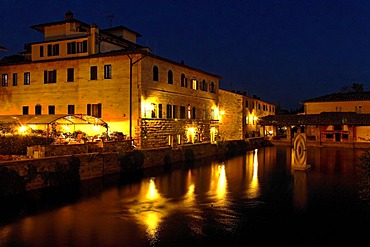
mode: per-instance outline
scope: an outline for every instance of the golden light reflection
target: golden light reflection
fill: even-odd
[[[215,194],[217,201],[214,203],[217,205],[224,206],[228,203],[227,200],[227,179],[226,175],[225,166],[223,162],[221,165],[219,165],[212,169],[210,192]]]
[[[194,196],[195,190],[195,186],[192,180],[192,177],[191,170],[188,171],[187,183],[189,187],[188,186],[188,191],[186,193],[184,197],[184,202],[187,204],[185,205],[192,206],[194,204],[195,200],[195,194]]]
[[[155,200],[159,198],[159,195],[154,182],[154,178],[151,178],[150,181],[148,191],[146,195],[146,198],[150,200]]]
[[[257,198],[259,195],[260,187],[259,189],[258,172],[258,157],[257,152],[258,154],[258,149],[256,149],[253,151],[254,152],[249,154],[250,159],[249,160],[249,167],[252,172],[251,180],[250,181],[247,192],[247,197],[250,198]],[[252,158],[253,156],[253,160],[252,162]]]

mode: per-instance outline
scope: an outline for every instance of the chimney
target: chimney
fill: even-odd
[[[73,20],[73,14],[70,10],[66,12],[65,17],[66,21],[71,20]]]

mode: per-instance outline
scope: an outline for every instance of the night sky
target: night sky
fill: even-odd
[[[301,101],[330,93],[339,92],[341,88],[356,83],[363,84],[365,90],[370,90],[370,1],[354,0],[307,1],[303,0],[290,1],[286,0],[278,1],[268,0],[198,1],[172,0],[165,1],[119,0],[89,1],[85,0],[61,1],[0,0],[0,45],[8,48],[8,52],[0,51],[0,58],[22,52],[24,44],[43,40],[42,34],[30,28],[32,25],[64,20],[66,11],[71,10],[75,18],[88,24],[96,23],[101,29],[113,26],[122,25],[138,32],[144,37],[138,38],[138,43],[150,47],[154,54],[179,62],[182,60],[188,65],[223,77],[220,84],[221,89],[245,91],[250,96],[256,95],[268,102],[281,105],[286,110],[298,109]]]

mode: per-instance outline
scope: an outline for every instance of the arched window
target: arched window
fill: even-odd
[[[168,73],[168,84],[173,84],[173,74],[172,70],[169,70]]]
[[[215,83],[213,82],[211,82],[209,91],[212,93],[215,93],[216,89],[215,88]]]
[[[158,68],[159,67],[155,66],[153,68],[153,81],[158,81],[159,79],[159,73]]]
[[[207,84],[205,80],[203,79],[200,86],[201,91],[207,91]]]

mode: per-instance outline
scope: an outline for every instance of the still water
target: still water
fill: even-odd
[[[0,246],[180,246],[361,246],[369,246],[370,220],[370,205],[359,199],[360,161],[359,156],[363,151],[359,150],[328,148],[313,148],[307,150],[307,163],[312,166],[308,171],[292,171],[290,148],[273,146],[248,152],[244,155],[222,160],[203,159],[191,165],[180,164],[168,171],[161,168],[146,172],[142,178],[134,182],[120,181],[118,176],[88,181],[72,188],[33,192],[19,197],[3,200],[0,204]]]

